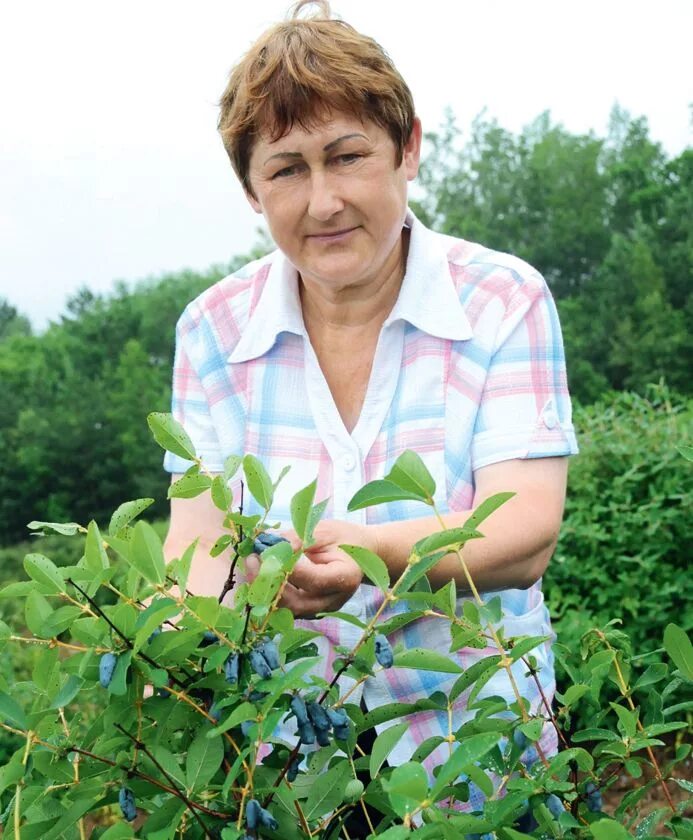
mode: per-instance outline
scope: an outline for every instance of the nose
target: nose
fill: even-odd
[[[311,177],[308,214],[318,222],[327,222],[344,208],[344,203],[339,194],[335,180],[326,172],[314,172]]]

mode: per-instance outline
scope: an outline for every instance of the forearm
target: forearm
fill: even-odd
[[[545,459],[541,466],[528,468],[518,462],[505,473],[488,471],[492,479],[474,498],[474,507],[493,494],[505,490],[515,491],[514,496],[483,521],[479,529],[484,537],[467,541],[461,553],[475,586],[482,591],[529,587],[543,574],[555,547],[562,517],[565,492],[565,459]],[[372,531],[372,541],[390,571],[391,580],[396,580],[404,571],[413,546],[417,541],[441,530],[463,526],[473,511],[462,511],[442,515],[442,523],[434,516],[367,527]],[[453,579],[460,590],[470,589],[458,556],[452,553],[445,556],[428,574],[432,589],[438,589]]]

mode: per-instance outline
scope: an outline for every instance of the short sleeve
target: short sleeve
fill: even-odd
[[[207,396],[194,360],[195,354],[191,345],[193,334],[187,310],[181,317],[176,328],[176,339],[172,389],[172,415],[183,426],[193,443],[197,454],[210,472],[218,473],[223,471],[223,459],[220,445],[211,414]],[[171,473],[184,473],[193,463],[167,451],[164,458],[164,469]]]
[[[571,455],[578,451],[572,419],[561,330],[554,301],[543,278],[535,272],[521,282],[510,298],[497,331],[474,429],[472,447],[472,470],[505,460]]]

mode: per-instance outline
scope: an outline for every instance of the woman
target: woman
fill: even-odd
[[[501,594],[506,634],[551,634],[539,582],[555,546],[564,502],[567,456],[575,451],[560,332],[551,296],[538,273],[517,258],[427,230],[407,208],[407,190],[419,167],[421,132],[408,87],[377,43],[330,17],[328,3],[317,3],[317,16],[301,20],[295,16],[265,33],[233,70],[221,102],[220,133],[251,206],[265,218],[278,250],[214,285],[187,308],[178,325],[173,408],[210,470],[221,472],[224,458],[231,453],[255,453],[275,477],[287,463],[292,468],[279,487],[270,520],[277,520],[291,539],[289,505],[292,494],[318,476],[318,498],[330,497],[326,517],[292,575],[283,603],[304,620],[340,608],[362,618],[372,616],[383,598],[363,583],[360,569],[337,545],[362,544],[381,556],[396,580],[415,541],[440,529],[439,521],[418,503],[400,502],[348,514],[347,502],[363,483],[383,476],[405,448],[417,451],[436,480],[436,500],[448,528],[463,524],[474,507],[493,493],[513,490],[517,495],[484,523],[485,538],[467,544],[462,554],[484,597]],[[166,552],[173,558],[202,533],[188,588],[200,594],[219,594],[228,573],[228,557],[209,558],[208,550],[221,531],[222,516],[205,496],[192,501],[173,500]],[[397,700],[411,701],[451,687],[451,675],[393,669],[366,681],[361,700],[368,709]],[[392,643],[449,650],[450,639],[439,620],[419,619],[392,636]],[[418,714],[390,757],[391,764],[408,760],[422,739],[448,731],[434,713]],[[324,676],[332,676],[333,645],[354,645],[356,627],[324,618],[309,624],[325,631]],[[464,599],[465,581],[457,558],[450,554],[428,574],[433,589],[455,580]],[[554,685],[549,645],[537,652],[543,693],[551,697]],[[538,708],[538,688],[524,679],[522,666],[517,673],[523,695]],[[488,684],[485,693],[513,696],[504,674]],[[465,649],[453,655],[465,667],[487,652]],[[174,479],[190,465],[169,454],[165,462]],[[540,742],[547,754],[556,749],[552,730]],[[457,727],[466,713],[463,694],[454,713]],[[257,572],[257,558],[249,559],[248,575]]]

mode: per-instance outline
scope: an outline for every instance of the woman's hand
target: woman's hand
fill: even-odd
[[[296,564],[283,593],[280,605],[289,608],[297,618],[314,618],[318,613],[338,610],[354,593],[362,581],[362,572],[353,559],[339,548],[340,544],[358,545],[373,551],[377,550],[372,529],[367,526],[336,520],[327,520],[319,523],[314,532],[314,543],[305,549]],[[246,559],[247,576],[250,581],[257,575],[259,568],[259,558],[254,554]],[[301,542],[294,531],[281,532],[291,543],[294,550],[301,549]]]

